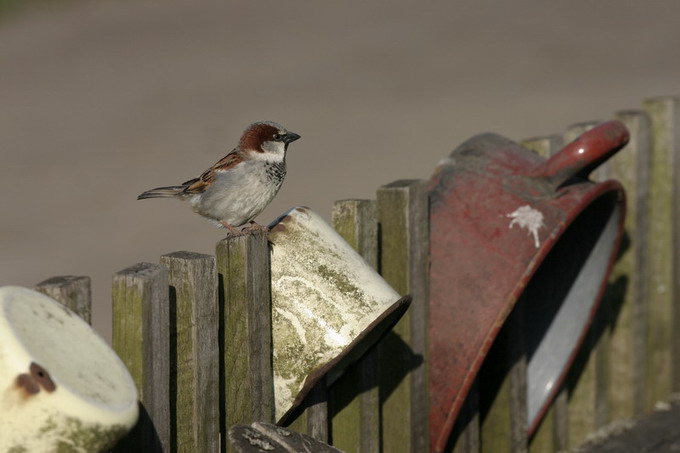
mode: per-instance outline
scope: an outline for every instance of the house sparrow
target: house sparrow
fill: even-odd
[[[176,186],[161,187],[147,191],[139,195],[137,199],[156,198],[174,198],[189,202],[193,211],[208,219],[220,227],[224,227],[234,234],[242,234],[253,229],[267,229],[254,223],[253,219],[264,210],[280,189],[286,174],[286,153],[289,144],[301,137],[297,134],[288,131],[282,126],[273,122],[264,121],[251,124],[244,132],[237,147],[198,177]],[[240,232],[237,228],[247,223],[252,224]]]

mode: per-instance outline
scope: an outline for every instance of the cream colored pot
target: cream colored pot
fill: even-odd
[[[138,415],[137,391],[127,370],[115,353],[93,330],[90,326],[69,309],[47,296],[26,288],[7,286],[0,288],[0,451],[51,452],[64,451],[97,452],[106,450],[129,431],[136,422]]]
[[[302,401],[311,388],[325,375],[330,384],[339,376],[347,365],[367,351],[404,313],[410,302],[410,296],[402,297],[394,291],[376,271],[372,269],[356,251],[317,214],[307,208],[295,208],[270,225],[272,298],[273,360],[275,395],[275,416],[280,423],[284,423],[290,414]]]

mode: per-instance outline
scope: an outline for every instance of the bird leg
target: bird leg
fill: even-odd
[[[224,228],[228,230],[231,236],[241,236],[246,235],[252,233],[256,231],[269,232],[269,228],[265,226],[260,225],[252,221],[250,221],[248,226],[240,230],[225,221],[220,221],[220,223]]]
[[[232,236],[241,236],[245,234],[246,234],[243,230],[239,230],[227,222],[225,221],[220,221],[220,224],[226,229],[227,229]]]

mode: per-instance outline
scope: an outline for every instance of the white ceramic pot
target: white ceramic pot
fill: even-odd
[[[319,379],[325,376],[331,384],[352,361],[360,357],[403,315],[410,302],[410,296],[401,297],[385,281],[340,235],[317,214],[307,208],[294,208],[270,225],[272,300],[273,350],[275,417],[282,424]]]
[[[0,287],[0,451],[53,452],[59,451],[98,452],[108,449],[131,429],[138,417],[137,390],[125,366],[109,346],[76,314],[58,302],[36,291],[15,286]]]

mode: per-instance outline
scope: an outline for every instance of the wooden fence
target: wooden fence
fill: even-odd
[[[536,433],[529,439],[526,434],[526,358],[521,355],[499,375],[493,361],[503,361],[514,328],[522,325],[520,309],[513,313],[501,332],[459,416],[448,446],[454,452],[550,452],[571,449],[585,442],[591,434],[613,422],[631,419],[648,411],[680,389],[680,223],[680,98],[666,97],[646,100],[640,110],[618,112],[615,116],[631,130],[631,142],[594,175],[594,179],[616,178],[626,187],[628,201],[624,241],[599,313],[563,386]],[[229,451],[224,434],[233,423],[273,422],[269,256],[266,236],[260,233],[241,237],[228,237],[217,244],[215,256],[186,252],[163,254],[159,264],[141,263],[121,271],[113,277],[113,346],[129,369],[140,391],[142,413],[136,429],[118,446],[118,451],[214,452]],[[378,344],[329,388],[321,381],[308,396],[290,428],[322,440],[348,452],[421,452],[429,450],[428,415],[428,200],[424,181],[408,179],[379,187],[375,200],[345,200],[334,203],[332,225],[400,294],[412,293],[414,301],[405,316]],[[36,287],[73,308],[89,321],[89,279],[85,277],[56,277]],[[523,145],[546,156],[594,124],[584,123],[569,128],[566,134],[524,140]]]

